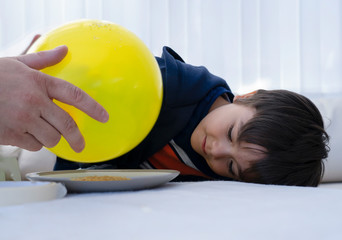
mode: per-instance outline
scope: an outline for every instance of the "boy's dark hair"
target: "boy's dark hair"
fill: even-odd
[[[267,151],[264,158],[256,162],[248,169],[241,174],[241,181],[258,183],[284,185],[309,186],[317,186],[321,181],[324,171],[324,165],[323,160],[327,157],[329,150],[328,143],[329,137],[324,129],[324,125],[322,117],[318,109],[308,98],[296,93],[284,90],[260,90],[248,98],[237,99],[234,103],[256,108],[256,113],[254,117],[244,125],[239,134],[238,141],[243,141],[256,144],[265,147]]]

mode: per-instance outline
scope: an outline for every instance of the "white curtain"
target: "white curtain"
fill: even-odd
[[[236,94],[260,88],[273,89],[279,88],[288,89],[308,95],[342,95],[342,0],[25,0],[0,0],[0,52],[2,56],[18,54],[36,33],[43,33],[52,28],[72,20],[83,18],[100,19],[114,22],[128,28],[142,39],[155,55],[160,55],[162,46],[167,45],[173,47],[189,64],[206,66],[211,72],[225,79]]]

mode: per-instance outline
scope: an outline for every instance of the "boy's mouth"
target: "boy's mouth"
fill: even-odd
[[[202,143],[202,149],[205,155],[206,154],[207,154],[205,149],[206,143],[206,136],[205,136]]]

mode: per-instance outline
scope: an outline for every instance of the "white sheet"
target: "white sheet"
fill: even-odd
[[[84,240],[117,239],[224,239],[311,239],[342,239],[342,190],[338,189],[271,186],[233,182],[193,182],[189,183],[171,183],[159,188],[147,190],[128,192],[96,193],[84,194],[71,194],[62,199],[16,206],[0,207],[0,238],[4,240],[32,239],[36,240],[59,239],[80,239]]]

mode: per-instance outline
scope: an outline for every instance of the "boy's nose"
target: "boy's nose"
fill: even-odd
[[[223,144],[222,142],[216,141],[217,142],[213,142],[212,146],[211,153],[214,158],[221,158],[229,156],[231,153],[231,146],[230,148],[229,144]]]

